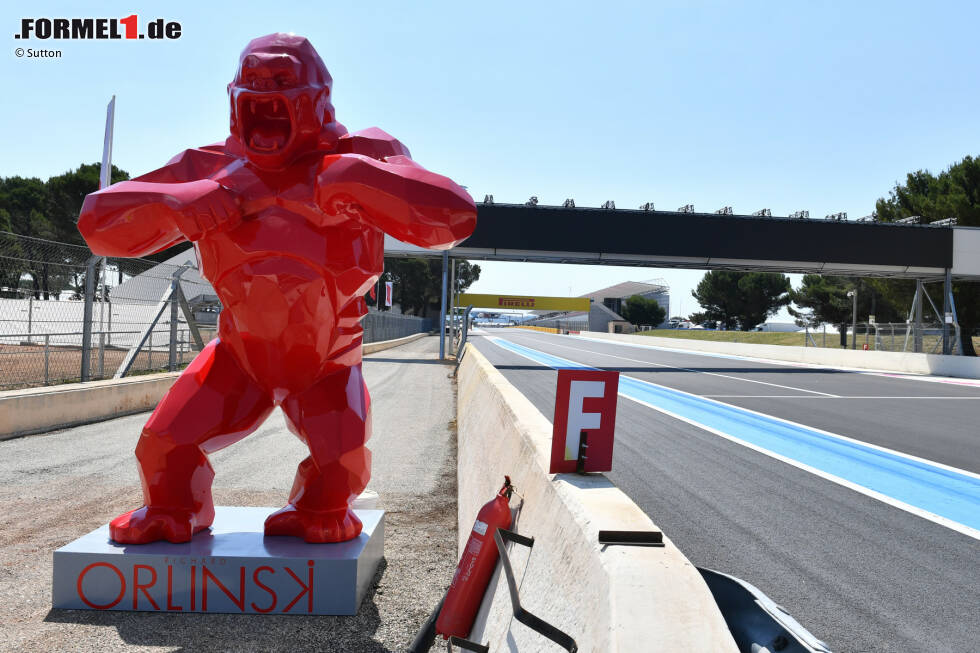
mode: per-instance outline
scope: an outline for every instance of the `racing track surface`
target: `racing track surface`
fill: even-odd
[[[760,588],[835,651],[970,650],[980,642],[980,426],[980,382],[846,371],[645,347],[513,329],[477,330],[470,340],[550,420],[553,416],[557,367],[584,366],[621,371],[612,480],[652,518],[695,564],[738,576]]]

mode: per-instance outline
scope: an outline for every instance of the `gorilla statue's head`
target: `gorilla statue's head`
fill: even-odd
[[[240,143],[248,160],[261,168],[283,168],[304,153],[318,149],[324,139],[334,143],[338,132],[331,97],[332,78],[318,54],[306,38],[287,33],[277,33],[251,40],[242,53],[234,81],[228,85],[231,108],[231,133]]]

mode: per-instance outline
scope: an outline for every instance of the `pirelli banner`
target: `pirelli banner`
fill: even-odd
[[[524,296],[463,293],[457,297],[457,306],[466,306],[471,305],[477,308],[493,309],[527,310],[564,311],[570,312],[577,311],[589,312],[590,308],[590,298]]]

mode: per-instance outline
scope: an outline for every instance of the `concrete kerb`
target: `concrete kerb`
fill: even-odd
[[[362,353],[365,355],[388,349],[412,342],[430,334],[428,333],[419,333],[397,339],[362,344]]]
[[[522,606],[575,637],[581,651],[626,652],[649,650],[653,642],[662,650],[733,651],[738,650],[713,597],[696,569],[666,536],[664,548],[599,546],[598,530],[652,530],[658,527],[601,473],[586,476],[547,474],[552,424],[473,347],[468,344],[458,374],[458,437],[459,547],[462,551],[479,508],[495,494],[507,473],[524,500],[514,530],[536,539],[532,550],[512,545],[510,554],[521,589]],[[490,645],[491,650],[551,651],[555,645],[513,619],[506,582],[497,574],[469,638]]]
[[[0,440],[56,430],[152,410],[167,392],[180,373],[174,372],[132,377],[0,392]],[[428,335],[421,333],[398,339],[363,344],[363,353],[368,354],[403,345]]]
[[[582,331],[579,336],[590,339],[603,340],[709,353],[715,353],[833,367],[932,375],[960,378],[980,379],[980,358],[904,352],[891,352],[741,343],[704,340]]]

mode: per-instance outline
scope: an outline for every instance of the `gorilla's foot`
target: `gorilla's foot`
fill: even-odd
[[[189,542],[194,534],[209,527],[213,520],[213,512],[210,517],[184,510],[176,510],[144,506],[118,516],[110,522],[110,537],[114,542],[126,544],[142,544],[165,539],[173,543]]]
[[[342,542],[356,538],[361,532],[362,523],[352,510],[346,508],[330,511],[318,512],[301,509],[290,504],[269,516],[265,522],[265,535],[286,535],[300,537],[312,543]]]

